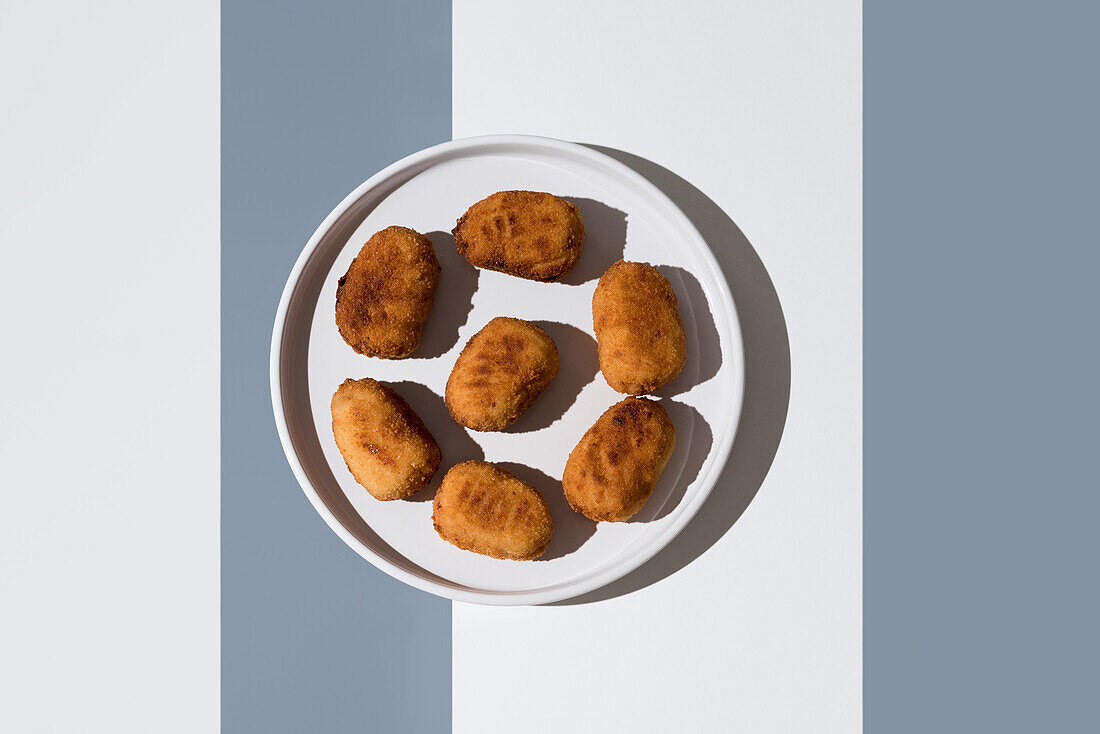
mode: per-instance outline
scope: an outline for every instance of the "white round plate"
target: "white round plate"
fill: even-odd
[[[569,598],[605,585],[643,564],[685,527],[710,493],[730,452],[744,394],[741,333],[727,283],[706,243],[685,215],[647,180],[614,159],[579,144],[526,136],[489,136],[452,141],[418,152],[374,175],[339,204],[312,236],[290,274],[275,319],[271,358],[271,387],[276,424],[287,458],[305,493],[328,524],[351,548],[383,571],[415,587],[455,600],[504,605],[545,603]],[[598,279],[607,266],[620,258],[654,264],[669,278],[678,298],[687,336],[688,354],[684,373],[654,396],[666,407],[676,427],[676,449],[649,502],[630,522],[596,524],[571,511],[559,483],[569,451],[602,412],[624,397],[610,389],[599,372],[591,319],[591,298]],[[357,355],[343,342],[333,321],[336,284],[371,233],[393,224],[411,227],[433,239],[443,272],[420,347],[410,359],[384,360]],[[353,480],[337,449],[331,432],[330,398],[343,379],[367,376],[388,382],[411,404],[439,443],[444,460],[430,485],[406,501],[378,502]],[[510,430],[491,434],[466,431],[451,420],[440,395],[464,342],[498,314],[539,322],[558,344],[561,366],[552,384]],[[559,283],[544,284],[471,267],[456,252],[449,232],[470,205],[494,192],[509,189],[548,191],[577,203],[587,231],[582,255],[576,268]],[[503,465],[543,493],[553,513],[556,534],[542,559],[528,562],[499,561],[460,550],[438,538],[430,517],[435,490],[449,466],[472,457]]]

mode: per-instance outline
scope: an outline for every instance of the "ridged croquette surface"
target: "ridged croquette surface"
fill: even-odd
[[[458,221],[453,233],[457,249],[472,265],[536,281],[551,281],[559,279],[572,269],[581,255],[584,238],[584,227],[577,207],[572,203],[548,193],[528,191],[500,191],[474,204]]]
[[[459,548],[495,558],[511,560],[531,560],[541,555],[550,543],[554,528],[553,520],[546,501],[538,491],[505,470],[483,461],[467,461],[452,467],[444,478],[434,500],[432,517],[435,528],[440,537]]]
[[[426,485],[434,474],[441,460],[440,449],[420,418],[400,395],[387,385],[369,378],[347,379],[337,389],[331,401],[332,427],[336,444],[355,480],[378,500],[394,500],[408,497]]]

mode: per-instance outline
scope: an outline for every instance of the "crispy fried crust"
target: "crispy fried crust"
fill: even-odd
[[[393,500],[408,497],[427,484],[437,469],[441,459],[439,447],[419,417],[403,399],[388,386],[369,378],[345,380],[336,391],[331,402],[333,433],[338,448],[355,480],[378,500]]]
[[[585,434],[570,454],[563,475],[563,490],[571,507],[592,520],[616,522],[626,521],[640,510],[648,500],[673,451],[675,444],[675,429],[666,411],[659,403],[644,398],[628,397],[607,410]]]
[[[433,525],[442,539],[462,549],[499,559],[530,560],[538,557],[545,551],[553,535],[553,520],[546,501],[537,490],[503,469],[482,461],[467,461],[452,467],[445,476],[433,502]]]
[[[508,317],[496,317],[471,338],[458,357],[446,385],[445,402],[455,422],[477,431],[498,431],[515,422],[550,383],[559,369],[559,355],[554,342],[544,330],[527,321]]]
[[[652,393],[672,380],[682,371],[686,358],[686,339],[676,296],[667,278],[650,265],[620,260],[609,267],[598,283],[592,302],[593,321],[601,370],[608,384],[618,392],[636,395]]]
[[[432,305],[439,278],[440,268],[431,241],[414,230],[403,227],[392,226],[375,233],[363,247],[338,285],[335,312],[337,325],[342,337],[357,352],[371,357],[398,358],[408,356],[417,348]]]
[[[559,279],[572,269],[581,255],[584,237],[584,227],[577,207],[571,203],[548,193],[525,191],[500,191],[475,204],[459,219],[453,232],[458,252],[474,266],[493,270],[536,281],[551,281]]]

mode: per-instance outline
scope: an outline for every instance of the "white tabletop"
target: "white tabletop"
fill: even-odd
[[[545,135],[626,150],[670,169],[710,197],[741,229],[773,281],[789,334],[791,369],[790,408],[773,466],[745,513],[709,550],[675,573],[630,594],[583,605],[500,609],[456,603],[453,612],[454,720],[455,732],[503,732],[538,711],[541,731],[716,731],[716,722],[728,722],[728,731],[853,732],[861,721],[861,20],[859,3],[599,3],[570,0],[515,11],[511,2],[459,0],[453,6],[453,136],[508,132]],[[732,290],[750,302],[759,352],[774,356],[765,288],[744,275],[757,273],[738,243],[712,242],[716,250],[726,246]],[[749,436],[735,447],[723,492],[744,492],[758,470],[768,437]],[[754,421],[766,433],[771,405],[757,405]],[[765,364],[757,395],[775,397]],[[657,557],[673,568],[684,559]]]

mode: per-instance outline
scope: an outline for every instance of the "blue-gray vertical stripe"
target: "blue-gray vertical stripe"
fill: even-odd
[[[274,312],[287,275],[305,242],[330,209],[371,174],[404,155],[451,138],[451,0],[416,2],[222,0],[222,719],[224,732],[436,732],[449,730],[451,719],[451,603],[402,585],[372,567],[346,547],[313,510],[288,468],[275,433],[269,396],[268,351]]]
[[[1097,233],[1100,103],[1097,91],[1099,9],[1095,4],[1070,2],[935,2],[865,4],[865,709],[868,732],[1099,732],[1100,589],[1097,584],[1099,484],[1095,467],[1100,409],[1097,282],[1100,277],[1100,237]]]

